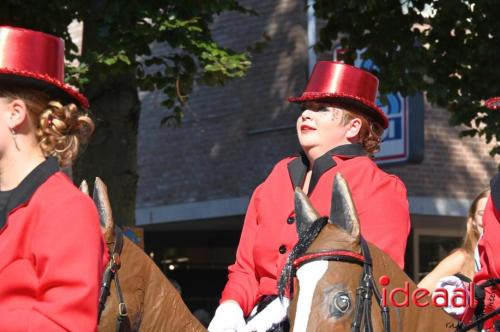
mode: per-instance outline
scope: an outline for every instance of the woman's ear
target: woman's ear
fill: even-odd
[[[355,119],[350,120],[348,124],[348,128],[346,134],[346,138],[348,139],[352,139],[356,137],[359,133],[361,129],[362,125],[362,123],[361,119],[357,118],[353,118]]]
[[[7,103],[6,121],[10,129],[14,129],[19,126],[24,122],[27,117],[28,110],[26,104],[22,99],[17,98]]]

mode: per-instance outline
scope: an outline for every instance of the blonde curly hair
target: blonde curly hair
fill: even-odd
[[[57,158],[61,167],[67,166],[76,159],[82,144],[87,143],[89,138],[95,129],[94,123],[86,110],[80,110],[74,103],[63,104],[58,101],[52,100],[47,94],[37,90],[17,87],[12,89],[0,87],[0,97],[6,98],[9,102],[15,99],[22,99],[25,103],[30,115],[32,121],[36,128],[35,134],[40,147],[45,157],[53,156]]]

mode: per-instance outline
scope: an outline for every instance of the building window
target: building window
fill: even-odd
[[[437,266],[438,263],[447,256],[455,249],[461,247],[463,236],[463,231],[459,229],[414,229],[413,243],[414,253],[413,252],[414,271],[413,280],[418,282]]]

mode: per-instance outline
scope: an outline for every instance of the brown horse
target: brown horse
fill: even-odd
[[[416,288],[415,284],[388,255],[373,245],[365,242],[360,233],[360,226],[354,205],[347,184],[341,175],[337,174],[334,181],[330,218],[320,218],[305,194],[297,187],[295,195],[295,211],[298,224],[310,225],[306,234],[302,234],[297,245],[292,252],[283,272],[280,285],[282,294],[286,287],[293,288],[292,277],[297,276],[296,292],[289,310],[291,330],[295,332],[332,331],[389,331],[396,332],[421,331],[425,332],[444,331],[453,331],[457,322],[434,304],[423,289],[418,292],[418,304],[430,304],[421,308],[412,301],[412,295]],[[391,302],[391,291],[397,287],[401,288]],[[409,295],[408,305],[404,304],[406,288]]]
[[[131,331],[173,331],[200,332],[206,330],[191,313],[182,300],[179,294],[157,266],[143,251],[131,241],[124,237],[123,242],[123,248],[120,256],[121,266],[118,272],[120,284],[127,310],[127,320]],[[93,194],[93,199],[99,212],[101,227],[110,253],[115,243],[114,223],[106,186],[100,179],[96,178]],[[100,319],[99,331],[116,331],[117,317],[119,306],[115,285],[113,282]],[[88,194],[88,187],[85,180],[80,187],[82,191]]]

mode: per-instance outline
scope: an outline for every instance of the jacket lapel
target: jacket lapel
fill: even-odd
[[[367,155],[360,144],[347,144],[345,145],[339,146],[329,151],[317,159],[315,161],[313,165],[310,184],[308,192],[308,196],[311,196],[316,186],[319,182],[322,176],[329,170],[337,165],[333,157],[334,156],[353,157]],[[297,187],[303,188],[303,186],[306,174],[309,167],[309,162],[304,152],[301,152],[299,156],[288,163],[288,171],[293,190]],[[300,223],[297,219],[296,227],[297,225],[297,231],[299,235],[304,229],[304,225],[300,225]]]

